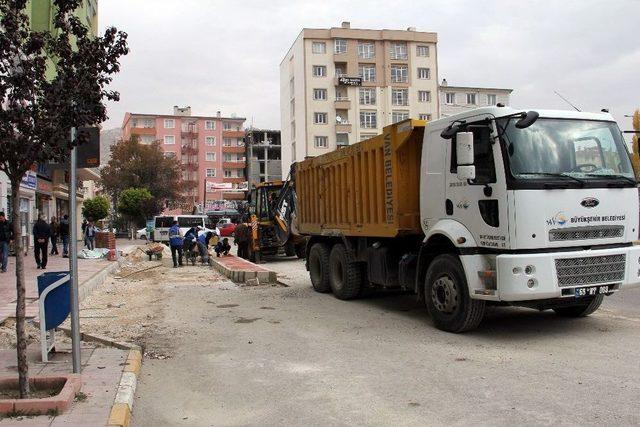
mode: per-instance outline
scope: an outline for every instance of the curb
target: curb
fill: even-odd
[[[233,270],[213,258],[209,258],[213,261],[211,266],[217,271],[234,282],[239,283],[244,283],[248,281],[257,279],[258,283],[277,283],[277,273],[274,271],[268,270],[246,260],[247,263],[260,269],[260,271],[252,270]]]
[[[107,424],[108,427],[128,427],[130,423],[132,410],[137,383],[137,379],[140,373],[142,362],[142,354],[140,350],[130,350],[121,377],[114,402],[112,406]]]

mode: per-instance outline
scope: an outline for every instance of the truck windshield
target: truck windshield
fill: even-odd
[[[582,181],[609,179],[618,179],[633,184],[635,177],[623,138],[616,124],[612,122],[571,119],[550,119],[540,118],[530,127],[523,129],[516,129],[514,120],[498,119],[497,124],[503,140],[506,145],[511,173],[517,179],[538,179],[542,177],[557,176],[576,178]]]

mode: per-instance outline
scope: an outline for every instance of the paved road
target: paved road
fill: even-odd
[[[285,275],[290,287],[264,287],[240,288],[228,283],[186,285],[181,283],[170,288],[154,344],[172,357],[165,360],[145,360],[134,411],[134,426],[183,425],[371,425],[482,424],[486,425],[593,424],[631,425],[640,423],[640,333],[640,292],[636,291],[610,298],[602,311],[586,319],[562,319],[549,312],[509,308],[492,309],[478,331],[460,335],[449,334],[435,329],[414,297],[398,293],[378,293],[356,301],[346,302],[312,291],[300,260],[279,261],[270,265]]]

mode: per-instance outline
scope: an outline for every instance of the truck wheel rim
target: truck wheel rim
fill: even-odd
[[[458,291],[455,282],[448,276],[443,276],[436,280],[432,287],[431,294],[432,301],[436,309],[440,312],[448,314],[454,313],[458,307]]]

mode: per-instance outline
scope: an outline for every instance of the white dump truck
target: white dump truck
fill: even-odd
[[[356,298],[365,285],[412,290],[423,300],[437,328],[458,333],[478,327],[488,304],[510,304],[543,310],[552,309],[562,316],[585,316],[599,308],[604,296],[640,285],[640,247],[632,244],[638,237],[639,215],[638,189],[627,146],[611,114],[568,111],[529,111],[497,106],[482,108],[427,123],[411,119],[386,127],[379,136],[295,165],[295,184],[298,201],[296,214],[300,233],[308,237],[307,265],[314,288],[321,292],[332,292],[340,299]]]

